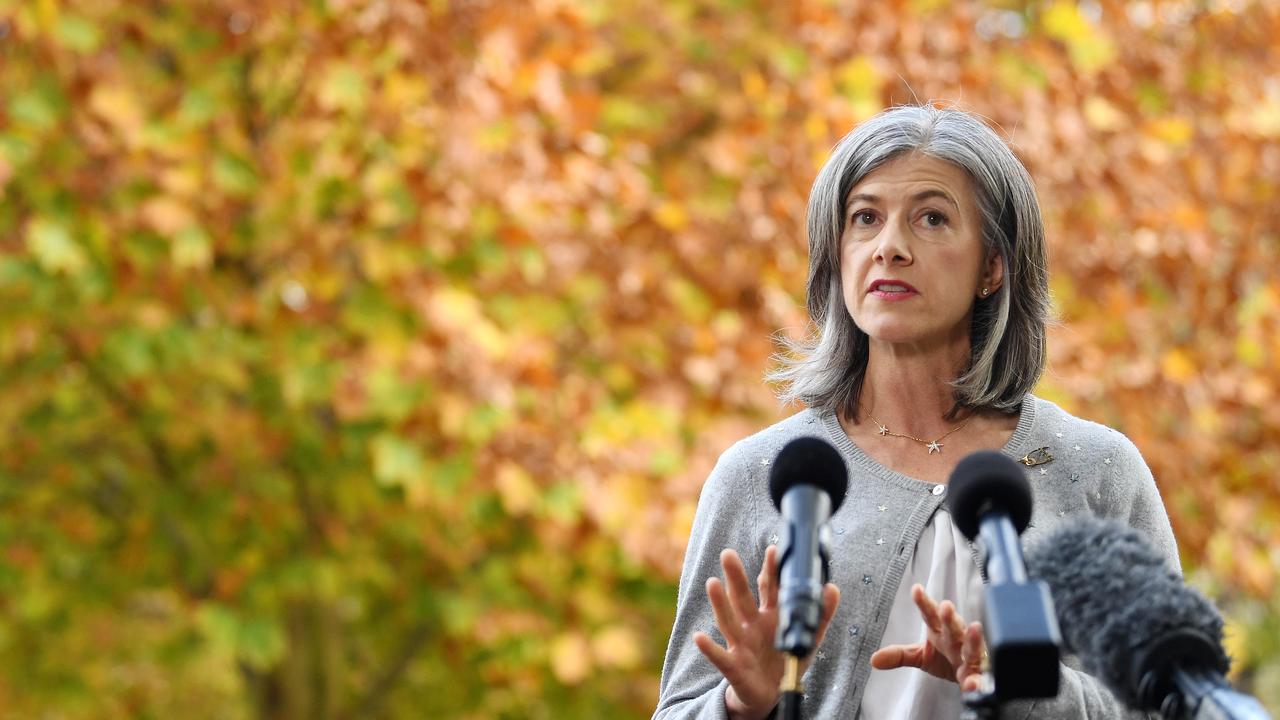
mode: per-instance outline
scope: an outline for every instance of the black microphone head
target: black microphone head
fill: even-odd
[[[1085,518],[1053,532],[1031,545],[1026,556],[1030,576],[1046,581],[1053,598],[1066,650],[1079,656],[1084,670],[1102,680],[1122,702],[1134,709],[1158,709],[1160,691],[1150,682],[1169,684],[1168,671],[1178,664],[1226,673],[1229,661],[1222,648],[1223,620],[1211,603],[1201,594],[1187,586],[1141,533],[1118,522]]]
[[[847,491],[847,470],[843,459],[830,443],[815,437],[801,437],[791,441],[783,447],[772,464],[769,481],[771,497],[776,508],[780,510],[783,496],[793,487],[800,484],[814,485],[830,495],[832,515],[840,507]]]
[[[971,541],[978,535],[981,515],[991,509],[999,509],[1007,513],[1017,533],[1021,534],[1029,523],[1032,512],[1032,492],[1021,467],[1012,459],[996,451],[985,450],[971,453],[960,461],[950,475],[947,505],[954,524]]]

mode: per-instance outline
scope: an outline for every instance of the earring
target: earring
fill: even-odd
[[[989,292],[989,288],[984,287],[981,294],[984,297],[988,296]]]

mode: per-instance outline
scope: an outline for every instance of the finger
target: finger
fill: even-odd
[[[943,624],[943,630],[939,641],[940,647],[944,652],[953,666],[957,667],[962,664],[961,653],[965,629],[963,621],[959,616],[953,603],[949,600],[944,600],[939,606],[939,617]]]
[[[913,600],[919,609],[926,625],[932,633],[941,635],[943,624],[939,616],[938,606],[919,583],[912,586],[911,592]]]
[[[871,663],[874,669],[887,670],[905,667],[922,668],[925,663],[925,649],[928,644],[916,644],[912,645],[894,645],[886,646],[876,651],[871,658]]]
[[[820,646],[824,638],[831,621],[839,604],[841,595],[838,587],[832,583],[828,583],[824,586],[823,593],[823,613],[818,628],[815,639],[815,648]]]
[[[964,637],[964,652],[966,661],[971,661],[976,664],[980,664],[983,655],[985,643],[982,634],[982,624],[976,621],[971,623],[965,628]]]
[[[922,663],[921,667],[926,668],[935,662],[935,658],[938,651],[933,643],[929,642],[923,643],[923,648],[921,656]]]
[[[982,673],[983,656],[985,650],[981,630],[981,623],[973,622],[965,630],[962,652],[963,662],[957,670],[956,679],[963,689],[970,683],[970,679],[977,676],[979,680]]]
[[[736,673],[729,651],[718,644],[708,635],[702,632],[694,632],[693,639],[695,644],[705,657],[727,678]]]
[[[777,604],[778,592],[777,581],[777,545],[770,545],[766,550],[765,557],[758,580],[758,584],[760,599],[760,606],[762,610],[768,610],[774,608]]]
[[[725,549],[721,554],[721,563],[724,571],[729,600],[739,620],[744,623],[752,621],[758,613],[758,606],[755,599],[751,593],[747,575],[741,559],[733,549]]]
[[[981,671],[986,652],[981,623],[975,621],[969,624],[965,632],[964,648],[965,660],[973,665],[977,670]]]
[[[741,636],[739,632],[740,625],[728,599],[723,583],[717,578],[708,578],[706,585],[706,591],[711,604],[717,626],[725,638],[728,645],[732,647],[738,644]]]
[[[958,611],[950,600],[944,600],[940,608],[940,617],[944,621],[945,627],[954,638],[958,644],[964,639],[966,628],[963,618],[959,615]]]

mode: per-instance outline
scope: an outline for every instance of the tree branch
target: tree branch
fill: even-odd
[[[363,697],[355,703],[352,709],[338,715],[339,720],[349,720],[374,717],[381,711],[386,702],[391,691],[407,670],[414,657],[419,653],[430,637],[431,625],[428,621],[424,620],[418,623],[405,639],[399,651],[385,669],[377,677]]]

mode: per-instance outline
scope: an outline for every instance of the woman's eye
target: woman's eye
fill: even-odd
[[[873,214],[867,211],[861,211],[854,214],[853,219],[854,224],[859,225],[863,225],[870,224],[861,222],[864,217],[872,221],[874,220]]]
[[[926,222],[929,226],[934,227],[945,224],[947,221],[947,216],[942,213],[934,211],[929,211],[924,217],[926,218]]]

